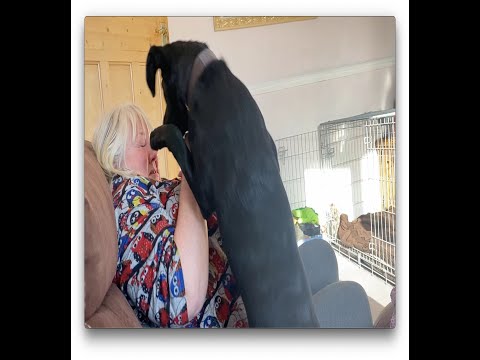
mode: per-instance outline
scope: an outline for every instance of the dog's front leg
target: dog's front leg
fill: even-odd
[[[150,144],[153,150],[158,150],[167,147],[172,153],[178,163],[185,178],[190,186],[202,213],[202,215],[206,220],[211,214],[205,196],[201,191],[197,180],[195,182],[193,157],[186,144],[178,127],[172,124],[167,124],[157,127],[150,135]]]
[[[189,183],[193,180],[193,159],[184,141],[181,133],[177,126],[170,124],[162,125],[153,130],[150,136],[150,144],[152,149],[156,150],[160,150],[166,146],[171,151],[178,163],[184,175]]]

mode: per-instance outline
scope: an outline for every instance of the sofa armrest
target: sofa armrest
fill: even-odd
[[[115,284],[112,284],[109,289],[101,305],[88,320],[85,321],[85,327],[90,328],[141,328],[141,325],[131,307],[128,303],[125,297]]]

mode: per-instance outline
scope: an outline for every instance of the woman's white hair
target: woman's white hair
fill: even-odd
[[[126,103],[116,107],[103,117],[94,132],[92,143],[96,156],[109,182],[116,173],[127,178],[137,175],[132,170],[127,168],[125,164],[125,151],[129,133],[129,123],[132,129],[133,139],[136,139],[138,120],[144,123],[150,134],[152,127],[146,115],[142,109],[131,103]],[[149,141],[149,135],[146,140]]]

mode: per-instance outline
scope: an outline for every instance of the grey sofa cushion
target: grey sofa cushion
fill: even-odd
[[[311,286],[312,294],[314,294],[326,286],[339,280],[337,260],[334,251],[328,242],[322,239],[313,239],[302,243],[299,247],[299,251],[304,267],[307,278]]]
[[[313,300],[316,314],[321,328],[373,328],[372,317],[367,295],[365,291],[361,285],[352,281],[340,281],[328,285],[313,295]]]

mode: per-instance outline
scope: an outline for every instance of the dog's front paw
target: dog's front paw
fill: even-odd
[[[165,132],[162,128],[165,125],[161,125],[152,131],[150,135],[150,145],[153,150],[160,150],[165,147],[167,147]]]
[[[150,144],[153,150],[159,150],[166,147],[171,151],[176,158],[178,163],[179,161],[178,157],[185,157],[186,146],[184,140],[180,131],[176,125],[170,124],[163,124],[152,131],[150,135]]]

